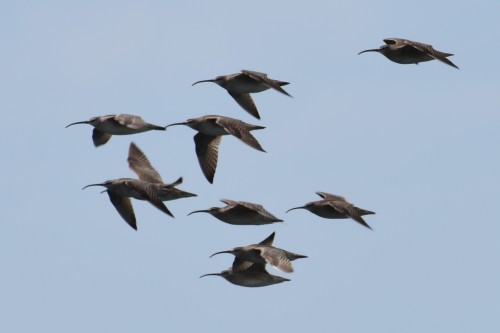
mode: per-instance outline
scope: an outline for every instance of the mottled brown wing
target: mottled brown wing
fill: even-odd
[[[128,159],[129,167],[138,175],[139,179],[145,181],[155,183],[163,183],[162,179],[159,173],[153,167],[143,152],[132,142],[130,145],[129,150]]]
[[[112,136],[112,135],[100,131],[94,127],[92,137],[95,147],[99,147],[99,146],[103,145],[109,141]]]
[[[131,129],[136,130],[140,129],[144,127],[146,123],[145,122],[141,117],[127,114],[117,114],[113,119],[116,123],[120,125]]]
[[[218,147],[220,143],[221,137],[219,136],[211,136],[199,133],[194,136],[195,146],[196,152],[201,169],[207,180],[211,183],[213,183],[213,181],[217,165],[218,155]]]
[[[117,194],[111,191],[107,191],[110,200],[118,212],[121,216],[133,229],[137,230],[137,226],[136,219],[130,197],[124,197]]]
[[[253,79],[262,83],[286,95],[291,97],[291,95],[283,89],[282,90],[281,85],[286,85],[289,83],[287,82],[283,82],[275,80],[268,78],[267,74],[262,73],[254,71],[246,70],[242,70],[241,72],[249,76]]]
[[[329,204],[335,209],[339,212],[348,216],[357,222],[370,229],[372,229],[364,220],[353,205],[349,203],[331,201]]]
[[[287,257],[284,251],[282,250],[271,247],[264,247],[260,249],[260,256],[266,260],[270,264],[278,269],[288,273],[293,272],[293,267],[291,261]]]
[[[438,60],[455,68],[459,69],[459,67],[457,66],[449,60],[448,61],[447,56],[451,56],[454,54],[444,53],[436,50],[430,45],[406,40],[405,42],[412,47],[413,47],[421,52],[425,53],[433,58]]]
[[[258,119],[261,119],[257,108],[250,94],[248,93],[237,93],[228,91],[228,92],[233,98],[242,108],[253,116]]]
[[[256,212],[260,214],[277,220],[278,221],[282,221],[275,216],[264,208],[262,205],[248,202],[240,201],[237,204],[248,209],[249,210]]]
[[[149,202],[163,212],[172,217],[174,217],[172,213],[168,209],[160,198],[158,194],[153,187],[155,185],[145,182],[141,184],[143,186],[136,186],[135,189],[138,192]]]
[[[318,195],[325,200],[340,201],[344,202],[348,202],[344,197],[332,194],[325,192],[316,192],[317,196]]]
[[[275,232],[272,233],[272,234],[258,244],[261,244],[259,245],[272,246],[274,240],[275,234]]]
[[[217,117],[216,123],[221,126],[229,133],[234,136],[238,138],[245,143],[255,149],[260,151],[265,152],[265,151],[255,137],[251,134],[249,130],[250,126],[244,122],[234,119],[229,119],[222,117]]]

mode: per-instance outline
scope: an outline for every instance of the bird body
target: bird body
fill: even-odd
[[[122,217],[133,229],[137,230],[137,223],[132,204],[130,198],[147,201],[168,215],[173,216],[173,215],[163,203],[159,197],[156,188],[156,184],[140,180],[128,178],[121,178],[117,179],[109,180],[103,183],[91,184],[84,187],[83,189],[93,186],[101,186],[105,187],[111,202]]]
[[[259,72],[247,70],[242,70],[240,73],[218,76],[214,79],[197,81],[193,85],[204,82],[212,82],[217,84],[226,90],[241,107],[255,117],[260,119],[260,116],[250,93],[258,93],[272,88],[286,95],[292,97],[280,86],[288,85],[288,82],[281,81],[268,78],[267,74]]]
[[[302,258],[307,258],[307,256],[298,254],[274,247],[272,245],[275,235],[274,231],[270,236],[258,244],[254,244],[246,246],[233,248],[232,250],[216,252],[211,257],[218,254],[227,253],[233,254],[235,258],[232,269],[235,270],[240,270],[244,262],[251,262],[251,263],[264,265],[268,263],[280,270],[287,272],[293,272],[293,267],[291,261]]]
[[[357,54],[361,54],[365,52],[377,52],[382,54],[390,60],[400,64],[416,64],[436,59],[458,69],[459,68],[446,57],[453,56],[453,54],[441,52],[436,50],[430,45],[405,39],[395,38],[388,38],[383,41],[387,44],[375,49],[371,49],[365,50]]]
[[[233,135],[251,147],[260,151],[265,152],[258,141],[250,132],[251,131],[265,128],[257,125],[249,124],[237,119],[215,115],[207,115],[201,117],[189,119],[184,122],[171,124],[166,127],[181,125],[185,125],[199,132],[194,137],[196,154],[201,168],[207,180],[212,184],[214,178],[218,160],[218,148],[222,135]]]
[[[355,206],[349,202],[343,197],[323,192],[318,192],[316,193],[324,199],[321,200],[310,202],[303,206],[289,209],[287,212],[296,209],[305,209],[318,216],[330,219],[343,219],[352,218],[357,222],[370,229],[372,228],[363,220],[362,216],[367,215],[375,214],[375,213]]]
[[[244,270],[240,271],[231,269],[225,270],[219,273],[214,273],[202,275],[201,277],[210,276],[218,276],[222,277],[231,283],[239,286],[248,287],[263,287],[284,282],[286,281],[290,281],[289,279],[274,275],[268,273],[263,265],[254,264],[250,264],[250,266]]]
[[[125,114],[119,114],[115,115],[107,115],[94,117],[87,121],[83,121],[72,123],[66,126],[67,127],[77,124],[88,124],[94,127],[92,138],[95,146],[97,147],[103,145],[108,142],[112,135],[128,135],[140,133],[152,130],[166,130],[166,126],[160,126],[148,123],[138,116]]]
[[[125,178],[120,178],[107,181],[103,183],[91,184],[84,187],[84,189],[91,186],[101,186],[105,187],[111,202],[122,217],[132,228],[137,230],[136,218],[130,198],[147,201],[168,215],[174,216],[164,204],[163,201],[175,200],[181,198],[197,196],[196,195],[176,188],[176,186],[182,183],[182,177],[170,184],[164,184],[160,175],[153,167],[144,153],[132,142],[129,147],[128,162],[131,169],[138,175],[139,179]]]
[[[215,207],[205,210],[199,210],[191,212],[190,214],[203,212],[208,213],[220,220],[226,223],[234,225],[259,225],[270,224],[276,222],[280,222],[284,221],[276,217],[265,209],[262,205],[241,201],[237,201],[225,199],[220,200],[228,206],[222,207]]]

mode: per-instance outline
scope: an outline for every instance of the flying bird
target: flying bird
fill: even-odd
[[[233,254],[235,257],[232,270],[237,270],[243,262],[250,262],[254,264],[260,264],[262,265],[269,264],[284,272],[293,272],[292,261],[301,258],[307,258],[307,256],[294,253],[272,246],[275,234],[274,232],[260,243],[241,247],[236,247],[231,250],[217,252],[211,255],[211,257],[218,254],[226,253]]]
[[[377,49],[370,49],[362,51],[357,55],[367,52],[377,52],[382,54],[390,60],[400,64],[417,64],[421,62],[430,61],[436,59],[446,64],[458,69],[459,68],[446,57],[453,56],[453,54],[441,52],[436,50],[430,45],[405,39],[393,38],[388,38],[383,41],[387,44],[381,46]]]
[[[191,119],[184,122],[171,124],[167,126],[185,125],[199,132],[194,137],[196,153],[202,171],[207,180],[212,184],[214,178],[218,160],[218,147],[221,140],[221,136],[226,135],[233,135],[251,147],[260,151],[265,152],[258,141],[250,132],[251,131],[265,128],[265,127],[249,124],[237,119],[215,115],[208,115]]]
[[[137,230],[137,223],[130,197],[131,198],[148,201],[167,215],[174,216],[163,203],[158,194],[155,184],[145,181],[128,178],[119,178],[100,183],[87,185],[83,189],[93,186],[104,186],[111,202],[121,216],[133,229]]]
[[[130,146],[127,160],[130,168],[138,175],[139,179],[123,178],[109,180],[103,183],[86,185],[83,189],[93,186],[101,186],[105,187],[111,202],[122,217],[133,229],[137,230],[137,224],[135,215],[130,198],[149,201],[153,205],[168,215],[174,216],[164,204],[163,201],[167,201],[196,196],[195,194],[178,189],[175,187],[183,182],[182,176],[171,184],[165,184],[157,170],[153,167],[144,153],[132,142]]]
[[[94,127],[92,136],[93,142],[96,147],[103,145],[109,141],[112,135],[127,135],[140,133],[152,130],[158,130],[165,131],[166,127],[152,124],[145,122],[141,117],[133,115],[123,114],[114,115],[96,116],[87,121],[83,121],[72,123],[66,126],[66,128],[76,124],[88,124]]]
[[[288,85],[289,83],[268,78],[267,74],[248,70],[242,70],[241,73],[237,73],[228,75],[217,76],[215,79],[203,80],[193,83],[193,86],[199,83],[206,82],[212,82],[217,84],[226,90],[243,109],[258,119],[260,119],[259,113],[250,93],[258,93],[272,88],[286,95],[292,97],[289,93],[284,90],[281,86]]]
[[[223,199],[220,201],[227,205],[223,207],[214,207],[204,210],[200,210],[194,211],[188,214],[189,215],[202,212],[207,213],[226,223],[234,225],[259,225],[270,224],[276,222],[282,222],[284,221],[276,217],[266,210],[262,205],[242,201],[238,201]]]
[[[315,201],[307,203],[306,205],[289,209],[287,213],[292,210],[299,209],[305,209],[318,216],[329,219],[342,219],[351,218],[362,225],[370,229],[372,229],[364,220],[361,216],[375,214],[375,213],[355,206],[346,200],[344,197],[324,192],[315,192],[324,200]]]
[[[258,264],[253,264],[249,262],[245,262],[238,271],[233,268],[217,273],[203,274],[200,278],[207,276],[219,276],[225,279],[229,282],[236,285],[246,287],[263,287],[288,281],[290,281],[289,279],[274,275],[268,273],[264,265]]]

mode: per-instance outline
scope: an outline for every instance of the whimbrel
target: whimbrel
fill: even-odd
[[[382,54],[390,60],[400,64],[415,64],[436,59],[458,69],[458,67],[446,58],[454,55],[449,53],[445,53],[435,50],[431,45],[399,38],[388,38],[383,40],[387,45],[383,45],[377,49],[369,49],[358,53],[358,55],[367,52],[377,52]]]
[[[289,83],[268,78],[267,74],[248,70],[242,70],[241,73],[219,76],[214,79],[197,81],[193,85],[203,82],[214,82],[226,90],[242,108],[256,118],[260,119],[259,113],[250,93],[258,93],[272,88],[290,97],[292,96],[280,87],[289,84]]]
[[[276,268],[285,272],[293,272],[292,261],[301,258],[307,258],[307,256],[293,253],[285,250],[274,247],[272,245],[275,234],[274,232],[264,240],[258,244],[254,244],[242,247],[236,247],[231,250],[217,252],[211,255],[211,257],[218,254],[227,253],[233,254],[235,257],[233,265],[233,270],[237,269],[241,264],[241,263],[246,261],[251,263],[264,265],[268,263]]]
[[[87,121],[83,121],[72,123],[66,126],[67,127],[77,124],[88,124],[94,127],[92,136],[93,142],[96,147],[103,145],[108,142],[112,135],[127,135],[145,132],[152,130],[166,130],[166,126],[159,126],[145,122],[141,117],[133,115],[123,114],[118,114],[116,115],[107,115],[94,117]]]
[[[146,200],[165,213],[173,217],[173,215],[163,203],[158,194],[156,184],[141,180],[126,178],[120,178],[118,179],[109,180],[103,183],[91,184],[84,187],[83,189],[92,186],[101,186],[105,187],[111,202],[122,217],[133,229],[137,230],[137,226],[136,219],[130,198],[134,198],[140,200]]]
[[[175,187],[181,184],[184,178],[180,177],[174,182],[169,184],[164,184],[162,179],[157,170],[155,170],[144,153],[132,142],[129,147],[128,162],[129,166],[138,176],[140,180],[153,183],[156,193],[161,201],[168,201],[177,199],[198,196],[195,194],[178,189]]]
[[[218,156],[218,148],[222,135],[233,135],[251,147],[260,151],[265,152],[259,143],[250,132],[251,131],[265,128],[265,127],[249,124],[237,119],[215,115],[208,115],[196,118],[189,119],[185,122],[171,124],[166,127],[178,125],[185,125],[199,132],[194,137],[196,153],[201,168],[207,180],[212,183],[216,171]]]
[[[310,202],[304,206],[292,208],[287,211],[288,212],[295,209],[305,209],[321,217],[331,219],[339,219],[352,218],[357,222],[370,229],[372,228],[363,220],[362,216],[366,215],[375,214],[374,212],[359,208],[348,202],[344,197],[324,192],[315,192],[324,199],[322,200]]]
[[[239,269],[230,268],[219,273],[213,273],[200,276],[200,278],[207,276],[221,276],[229,282],[238,286],[251,287],[262,287],[280,283],[291,280],[282,277],[270,274],[266,271],[265,266],[260,264],[255,264],[248,262],[244,262]]]
[[[220,200],[228,206],[222,207],[214,207],[204,210],[200,210],[194,211],[189,214],[204,212],[212,215],[223,222],[234,225],[259,225],[270,224],[276,222],[283,222],[283,220],[279,219],[263,208],[263,206],[257,204],[241,201],[236,201],[225,199]]]

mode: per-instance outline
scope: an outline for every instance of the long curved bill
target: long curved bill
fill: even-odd
[[[207,276],[220,276],[220,273],[208,273],[210,274],[205,274],[199,277],[201,278]]]
[[[196,210],[198,211],[194,211],[188,214],[188,216],[195,213],[201,213],[202,212],[207,213],[210,211],[206,210]]]
[[[359,55],[366,52],[379,52],[379,49],[367,49],[369,50],[365,50],[358,53],[358,55]]]
[[[182,125],[186,125],[188,123],[186,122],[181,122],[179,123],[174,123],[166,126],[165,129],[172,126]]]
[[[198,81],[192,84],[192,86],[193,86],[199,83],[208,82],[215,82],[215,81],[214,79],[210,79],[208,80],[204,80]]]
[[[82,121],[78,122],[75,122],[70,124],[65,127],[66,128],[67,128],[73,125],[78,124],[89,124],[89,121]]]
[[[98,184],[91,184],[86,186],[82,188],[82,190],[92,186],[106,186],[102,183]]]
[[[211,255],[209,258],[211,258],[216,255],[220,254],[227,253],[231,254],[233,252],[229,251],[219,251],[221,252],[217,252]]]
[[[301,209],[305,209],[305,207],[303,206],[298,207],[292,208],[286,211],[286,213],[287,213],[292,210]]]

